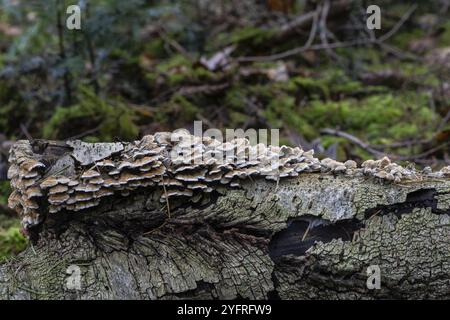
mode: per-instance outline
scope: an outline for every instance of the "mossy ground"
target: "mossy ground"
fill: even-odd
[[[0,262],[17,253],[25,249],[27,241],[24,237],[20,232],[20,223],[18,219],[3,215],[0,212]],[[0,204],[6,205],[7,201],[10,191],[9,183],[5,181],[0,182]]]

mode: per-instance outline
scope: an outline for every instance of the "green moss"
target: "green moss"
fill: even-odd
[[[170,100],[166,102],[159,105],[154,115],[154,120],[159,123],[163,124],[168,123],[170,127],[177,128],[185,126],[186,124],[195,120],[197,116],[201,111],[198,106],[191,101],[187,98],[181,95],[175,94]]]
[[[224,101],[226,106],[236,110],[244,110],[245,105],[245,101],[246,91],[245,89],[239,86],[233,86],[227,90]]]
[[[160,58],[165,57],[167,53],[166,52],[164,48],[165,43],[164,40],[159,38],[160,39],[154,39],[151,41],[145,44],[145,51],[149,53],[151,57]]]
[[[344,146],[348,145],[348,141],[346,139],[338,137],[330,136],[325,136],[321,137],[321,143],[325,150],[332,146],[333,145],[337,144],[337,158],[340,159],[348,159],[348,158],[346,154]]]
[[[246,27],[241,29],[236,30],[230,35],[230,39],[232,43],[236,43],[246,41],[252,39],[252,43],[260,43],[268,39],[272,36],[273,31],[260,29],[261,28],[250,27]]]
[[[199,65],[193,63],[182,55],[175,55],[170,58],[163,60],[155,66],[155,71],[146,74],[146,78],[151,85],[155,85],[158,79],[162,78],[167,86],[179,85],[185,83],[191,84],[194,83],[202,83],[217,80],[218,75],[210,71]]]
[[[6,134],[10,134],[17,129],[17,122],[25,118],[30,116],[30,115],[26,106],[19,94],[18,90],[4,80],[0,79],[0,132]]]
[[[424,93],[404,89],[396,94],[390,93],[388,87],[380,91],[380,87],[365,86],[360,82],[352,79],[341,70],[332,68],[318,70],[310,76],[301,76],[293,77],[285,82],[265,82],[242,85],[236,84],[227,91],[224,100],[232,125],[238,125],[245,121],[249,99],[258,103],[262,117],[274,128],[288,128],[297,132],[308,140],[316,139],[320,134],[320,128],[338,128],[372,144],[389,144],[395,141],[432,137],[434,125],[439,119],[439,115],[429,106],[429,97]],[[334,143],[339,142],[338,155],[346,159],[345,151],[351,149],[352,153],[365,158],[369,155],[349,144],[348,140],[329,137],[321,137],[323,146],[328,147]],[[414,65],[405,69],[414,73]],[[364,92],[364,95],[355,95],[359,92]],[[399,154],[404,151],[398,150]]]
[[[423,30],[418,28],[416,29],[408,30],[408,32],[406,32],[398,33],[391,38],[391,42],[396,46],[402,49],[408,49],[408,47],[411,42],[411,41],[419,39],[425,36],[425,34]]]
[[[99,134],[96,136],[98,140],[108,141],[112,141],[117,138],[124,140],[131,140],[136,138],[138,134],[138,129],[133,120],[134,113],[127,106],[117,102],[113,104],[97,96],[89,89],[82,87],[78,104],[70,107],[61,107],[57,108],[49,123],[44,126],[43,133],[44,137],[48,139],[60,139],[69,137],[89,129],[97,127]],[[90,127],[84,128],[87,124]]]
[[[7,216],[0,214],[0,262],[12,255],[20,252],[26,248],[27,241],[20,232],[20,224],[17,218],[11,218]],[[7,200],[11,191],[9,181],[0,181],[0,205],[7,205]]]
[[[199,108],[192,103],[186,98],[183,96],[179,95],[175,95],[172,99],[171,101],[173,106],[176,106],[176,110],[180,112],[182,117],[189,121],[193,120],[193,119],[196,115],[196,114],[200,112]]]
[[[20,228],[17,226],[12,226],[7,229],[2,229],[0,226],[0,262],[1,262],[10,256],[18,253],[24,250],[27,245],[27,241],[20,232]]]
[[[382,56],[382,52],[378,50],[373,50],[369,48],[365,47],[353,47],[351,48],[337,48],[336,51],[337,54],[350,60],[355,61],[365,62],[364,67],[369,66],[374,64],[378,64],[383,63],[386,59]]]
[[[377,64],[373,64],[367,67],[367,71],[373,71],[392,70],[402,75],[407,78],[410,83],[416,83],[420,85],[426,84],[428,86],[438,86],[440,83],[440,79],[436,75],[436,74],[429,65],[423,63],[411,62],[389,62]]]
[[[0,204],[7,204],[7,202],[10,192],[11,194],[11,189],[9,181],[0,181]]]
[[[399,96],[394,96],[391,94],[385,94],[373,95],[361,100],[353,99],[347,99],[340,101],[328,101],[324,102],[319,100],[312,101],[305,107],[302,113],[303,118],[315,128],[334,127],[339,127],[373,143],[381,143],[383,138],[391,140],[414,138],[426,135],[431,128],[436,116],[428,107],[426,96],[411,92],[407,92]]]
[[[355,93],[364,88],[366,89],[370,89],[370,87],[364,86],[361,82],[354,80],[347,76],[343,70],[335,69],[331,69],[330,71],[326,72],[321,75],[322,81],[327,85],[329,90],[330,90],[331,94],[340,94],[347,95]]]
[[[283,128],[288,127],[295,130],[303,135],[307,137],[313,137],[316,133],[315,129],[311,125],[306,118],[302,116],[302,109],[298,106],[294,97],[288,94],[279,92],[274,99],[271,99],[264,112],[264,116],[271,125],[276,128]]]
[[[328,98],[330,94],[329,87],[325,81],[316,79],[315,78],[305,77],[298,77],[293,80],[297,86],[303,89],[308,96],[319,98],[322,97]]]
[[[163,73],[169,71],[174,68],[181,68],[179,67],[184,66],[186,67],[190,66],[190,62],[187,58],[180,54],[176,55],[174,55],[170,58],[162,61],[157,65],[156,70]]]
[[[445,47],[450,46],[450,21],[447,21],[446,23],[441,26],[446,30],[439,36],[439,46]]]
[[[388,129],[388,135],[389,135],[395,140],[404,140],[418,135],[419,133],[419,129],[417,125],[412,123],[409,124],[405,123],[401,123],[394,125]]]
[[[374,94],[362,99],[351,98],[335,101],[314,99],[301,106],[296,101],[291,95],[282,92],[272,93],[276,98],[269,100],[264,112],[264,116],[272,126],[280,128],[287,127],[295,130],[309,140],[317,138],[320,128],[337,128],[355,135],[363,140],[373,144],[388,144],[394,141],[422,138],[429,138],[433,133],[433,126],[438,116],[429,108],[427,95],[406,91],[400,95],[395,96],[391,94]],[[321,143],[326,147],[336,142],[341,142],[337,153],[345,159],[343,147],[349,144],[348,140],[325,137]],[[367,156],[364,152],[360,152],[361,158]]]
[[[229,114],[230,119],[230,123],[231,127],[239,127],[245,123],[249,118],[249,116],[243,113],[235,111],[230,111]]]
[[[293,77],[290,81],[296,84],[299,90],[310,97],[316,99],[322,98],[323,99],[329,99],[336,96],[342,97],[340,96],[352,95],[364,89],[366,91],[370,91],[370,89],[376,89],[375,87],[365,86],[360,82],[352,79],[342,70],[333,68],[329,68],[309,77]]]
[[[220,48],[231,44],[240,45],[244,48],[245,47],[252,47],[267,43],[271,39],[272,39],[276,31],[271,29],[263,29],[251,26],[246,26],[246,27],[235,29],[231,33],[227,32],[221,33],[217,35],[215,39],[212,39],[211,43],[209,44],[208,49],[213,50],[216,48]]]

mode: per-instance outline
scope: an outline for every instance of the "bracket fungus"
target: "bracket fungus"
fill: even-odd
[[[199,194],[212,192],[226,186],[235,188],[240,186],[242,180],[252,178],[263,178],[274,181],[291,177],[310,172],[321,172],[325,174],[368,176],[390,183],[396,183],[406,180],[415,180],[427,177],[448,179],[450,175],[450,167],[446,167],[436,172],[429,170],[418,171],[413,168],[405,168],[385,157],[378,160],[366,160],[360,167],[353,161],[340,162],[329,158],[321,160],[315,158],[313,150],[305,151],[300,147],[250,145],[248,140],[240,138],[223,143],[209,137],[199,137],[184,133],[176,133],[164,132],[146,136],[138,141],[123,143],[90,144],[78,141],[70,141],[63,145],[65,152],[61,153],[60,158],[71,156],[76,166],[66,172],[53,173],[51,162],[46,157],[45,151],[34,152],[32,142],[20,140],[10,150],[10,168],[8,174],[13,190],[9,199],[9,206],[22,217],[22,224],[25,229],[38,225],[47,213],[53,214],[62,211],[77,211],[98,206],[101,200],[116,194],[126,196],[135,190],[146,188],[165,188],[162,199],[177,197],[194,197]]]

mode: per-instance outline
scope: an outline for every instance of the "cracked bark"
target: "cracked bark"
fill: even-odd
[[[143,190],[125,197],[117,196],[93,209],[76,213],[70,212],[48,215],[40,229],[32,247],[0,267],[0,299],[174,299],[178,298],[221,299],[249,298],[254,299],[299,299],[450,298],[450,180],[418,181],[401,184],[382,183],[371,178],[312,174],[301,174],[298,178],[283,179],[278,184],[260,179],[243,183],[242,188],[204,196],[201,202],[194,204],[188,201],[171,200],[170,219],[166,208],[159,200],[163,190]],[[366,268],[371,265],[379,265],[381,272],[381,290],[369,290],[366,286]],[[81,290],[67,290],[67,267],[76,264],[81,268]]]

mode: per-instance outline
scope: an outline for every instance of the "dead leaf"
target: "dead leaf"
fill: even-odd
[[[235,47],[236,46],[229,46],[224,49],[216,53],[211,57],[209,59],[205,57],[201,57],[200,60],[200,64],[204,66],[206,68],[211,71],[215,71],[219,69],[221,69],[230,64],[230,54],[234,51]]]

